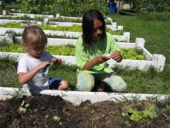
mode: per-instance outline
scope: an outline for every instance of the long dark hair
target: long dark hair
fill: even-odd
[[[86,11],[83,16],[82,23],[82,29],[83,33],[82,35],[83,41],[83,45],[86,46],[90,46],[93,38],[93,34],[94,20],[98,20],[102,22],[103,23],[102,28],[103,33],[102,34],[101,38],[104,38],[106,34],[105,31],[106,27],[105,29],[105,21],[103,16],[100,11],[99,11],[95,9],[89,9],[91,10]]]

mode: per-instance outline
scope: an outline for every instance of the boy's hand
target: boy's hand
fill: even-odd
[[[110,58],[111,58],[118,62],[121,62],[122,58],[121,53],[117,50],[115,51],[110,54]]]
[[[52,61],[52,63],[59,65],[63,64],[62,63],[62,62],[61,58],[53,58]]]
[[[40,70],[41,69],[48,67],[50,64],[50,62],[46,61],[45,61],[43,62],[39,65]]]

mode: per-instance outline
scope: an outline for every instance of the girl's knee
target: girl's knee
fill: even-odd
[[[94,86],[94,79],[93,75],[86,73],[80,73],[82,74],[78,74],[77,79],[77,85],[76,85],[78,90],[83,91],[91,91]]]
[[[112,87],[113,91],[122,92],[126,90],[127,86],[127,85],[123,79],[122,78],[122,77],[116,75],[112,75],[114,76],[111,76],[110,81],[109,79],[108,84]]]

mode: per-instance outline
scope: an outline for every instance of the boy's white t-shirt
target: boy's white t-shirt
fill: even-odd
[[[40,64],[44,61],[49,61],[51,63],[52,58],[55,58],[52,55],[47,52],[43,52],[40,59],[37,59],[32,57],[27,54],[24,54],[20,59],[18,63],[17,74],[21,72],[25,73],[31,70]],[[39,71],[30,81],[23,85],[24,89],[25,87],[30,89],[37,90],[35,89],[40,90],[49,89],[49,83],[48,85],[49,78],[48,73],[48,69],[43,69]],[[49,68],[48,66],[47,68]]]

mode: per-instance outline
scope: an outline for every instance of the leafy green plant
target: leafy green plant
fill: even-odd
[[[56,2],[55,2],[52,0],[19,0],[17,1],[21,3],[21,8],[22,12],[26,13],[41,14],[49,14],[53,13],[53,11],[55,7]]]
[[[128,107],[127,111],[122,113],[122,116],[127,117],[125,116],[129,117],[130,120],[136,122],[143,122],[147,121],[148,118],[153,119],[157,117],[156,108],[155,104],[150,104],[143,110],[137,110],[137,109],[132,107]]]
[[[77,39],[77,37],[68,36],[64,35],[50,34],[46,34],[47,38],[58,38],[71,39]],[[16,33],[16,36],[22,36],[22,34],[20,33]]]
[[[169,11],[170,7],[170,1],[168,0],[145,0],[145,2],[143,4],[143,9],[144,7],[147,11],[152,12],[162,12]]]
[[[25,26],[23,24],[15,22],[9,22],[7,23],[2,23],[1,22],[0,27],[11,28],[24,28]]]
[[[128,59],[137,60],[147,60],[145,58],[141,53],[140,51],[139,53],[139,49],[134,50],[134,49],[125,48],[121,48],[121,51],[124,59]]]
[[[46,47],[46,51],[47,51],[54,55],[62,55],[71,56],[75,56],[75,46],[71,45],[59,45],[53,46],[47,45]],[[122,54],[124,59],[140,60],[146,60],[144,56],[142,54],[138,54],[140,53],[134,50],[136,49],[125,48],[121,48],[121,52],[124,54]],[[15,44],[11,44],[13,45],[5,46],[0,48],[0,51],[5,52],[13,52],[22,53],[23,51],[23,47],[22,49],[21,45]]]
[[[64,11],[63,11],[65,16],[82,16],[86,10],[94,8],[100,10],[103,14],[104,15],[108,15],[109,13],[107,5],[107,1],[105,0],[104,1],[98,0],[81,0],[67,1],[63,0],[60,4],[60,6],[62,6]]]
[[[71,26],[58,26],[44,25],[40,25],[40,27],[44,30],[51,30],[66,31],[76,32],[80,32],[82,31],[81,26],[81,25],[74,24]],[[24,28],[28,25],[27,24],[23,24],[14,22],[8,22],[10,23],[0,24],[0,27],[13,28]],[[123,31],[121,30],[113,30],[107,27],[106,30],[107,31],[111,33],[112,34],[119,35],[123,34]]]
[[[54,55],[62,55],[71,56],[75,56],[75,47],[67,45],[52,46],[47,45],[46,47],[46,51],[47,51]]]

